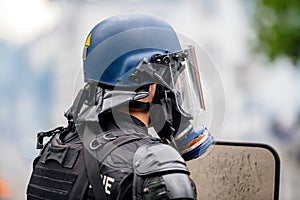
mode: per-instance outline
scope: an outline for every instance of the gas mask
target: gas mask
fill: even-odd
[[[201,125],[194,127],[192,123],[193,116],[187,117],[181,114],[177,107],[175,98],[173,93],[169,91],[164,87],[158,85],[156,92],[155,98],[150,110],[150,121],[151,121],[149,126],[153,127],[157,134],[162,140],[164,142],[174,147],[182,156],[186,161],[198,158],[199,156],[203,155],[214,141],[213,137],[205,126]],[[166,96],[164,98],[160,98],[163,92]]]

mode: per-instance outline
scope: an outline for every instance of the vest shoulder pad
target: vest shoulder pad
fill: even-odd
[[[178,152],[172,147],[166,144],[150,142],[143,145],[139,147],[134,156],[133,160],[134,170],[137,175],[143,176],[155,173],[171,171],[180,171],[184,173],[189,173],[184,160]]]

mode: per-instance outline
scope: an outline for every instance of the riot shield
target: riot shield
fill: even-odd
[[[216,142],[208,153],[197,159],[188,162],[187,164],[191,172],[191,176],[196,183],[197,189],[198,199],[209,200],[268,200],[279,199],[280,160],[276,151],[271,147],[264,144],[221,142]]]

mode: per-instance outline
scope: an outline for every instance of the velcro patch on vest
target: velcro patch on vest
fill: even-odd
[[[71,191],[75,181],[76,181],[77,175],[77,174],[69,172],[64,171],[64,172],[58,170],[52,169],[47,168],[39,166],[36,166],[33,171],[30,182],[27,192],[28,196],[38,199],[46,199],[61,200],[68,199],[68,196]]]
[[[56,161],[59,165],[70,169],[73,168],[74,165],[80,152],[80,149],[63,146],[64,147],[48,145],[49,146],[46,152],[41,157],[40,162],[44,164],[48,161],[53,160],[51,161]]]

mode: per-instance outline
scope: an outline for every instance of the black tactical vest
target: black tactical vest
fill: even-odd
[[[85,154],[83,144],[76,132],[69,132],[65,130],[55,134],[45,146],[38,157],[34,160],[32,173],[27,190],[27,200],[80,200],[95,199],[89,182],[84,158]],[[124,134],[123,131],[117,130],[115,131],[109,131],[111,136],[116,136],[117,139],[109,141],[105,146],[105,148],[97,149],[99,157],[96,159],[104,161],[99,164],[99,168],[101,175],[97,178],[102,179],[105,194],[108,199],[132,199],[133,169],[132,162],[133,156],[139,146],[151,141],[158,142],[157,140],[145,135],[141,133],[134,133],[135,131],[131,130],[132,134]],[[118,159],[122,159],[124,165],[120,165]],[[98,137],[100,143],[103,139],[102,137]],[[112,165],[110,162],[117,163]],[[102,135],[108,136],[108,133]],[[62,143],[61,137],[64,138]]]
[[[35,159],[32,173],[27,190],[27,200],[34,200],[47,199],[52,200],[82,200],[87,190],[85,190],[88,186],[88,181],[84,163],[83,147],[80,140],[74,141],[66,143],[62,144],[58,138],[60,134],[55,134],[44,148],[39,156]]]
[[[78,134],[75,130],[64,129],[60,132],[57,132],[45,146],[41,152],[40,156],[35,159],[32,173],[27,190],[27,200],[91,200],[95,199],[90,184],[94,182],[89,180],[85,160],[86,151]],[[110,118],[107,118],[106,125],[110,125],[108,130],[96,137],[89,146],[97,151],[97,157],[96,161],[100,161],[99,166],[99,175],[93,176],[100,179],[104,188],[104,192],[108,200],[117,199],[133,199],[142,191],[145,178],[142,172],[141,179],[134,179],[136,173],[135,172],[134,158],[137,151],[140,147],[146,144],[150,146],[161,143],[159,139],[156,139],[148,135],[146,128],[139,125],[138,120],[134,123],[125,121],[122,121],[123,130],[117,128],[110,123]],[[163,172],[168,171],[170,166],[172,170],[177,162],[178,153],[177,158],[170,163],[167,161],[168,167],[164,167]],[[152,166],[151,162],[145,162],[151,164],[150,167],[155,167],[155,163],[159,164],[160,160],[149,158],[151,160],[156,161]],[[157,159],[161,155],[156,155],[154,150],[151,154]],[[188,173],[187,169],[184,168],[183,173]],[[132,192],[134,187],[137,193]],[[183,168],[186,165],[182,164]],[[164,155],[168,152],[167,150]]]

